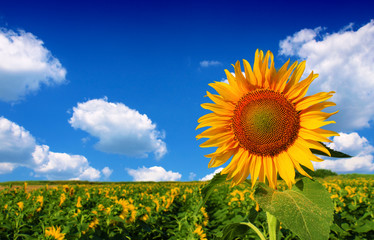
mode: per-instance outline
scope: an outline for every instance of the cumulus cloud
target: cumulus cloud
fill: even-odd
[[[215,174],[220,173],[223,169],[222,167],[217,169],[212,173],[207,175],[199,180],[200,181],[208,181],[212,179],[213,178]]]
[[[41,85],[45,85],[60,84],[65,82],[66,69],[62,67],[62,66],[58,59],[52,56],[51,52],[43,46],[43,42],[31,33],[22,31],[16,32],[2,28],[0,28],[0,82],[1,86],[0,91],[0,100],[8,102],[13,102],[21,99],[26,95],[30,93],[34,93],[38,91]]]
[[[143,157],[147,157],[150,152],[153,152],[156,158],[159,159],[165,155],[167,151],[166,144],[163,140],[165,136],[162,132],[156,130],[156,125],[145,114],[141,114],[136,110],[132,109],[121,103],[115,103],[109,102],[105,99],[95,99],[82,103],[78,103],[77,107],[73,107],[73,115],[70,119],[69,122],[73,128],[82,130],[99,139],[96,145],[97,149],[105,152],[112,153],[123,154],[128,156]]]
[[[108,167],[104,167],[101,171],[105,178],[108,179],[112,173],[114,171]]]
[[[333,143],[331,143],[327,146],[335,150],[339,151],[343,151],[348,154],[354,156],[361,156],[369,154],[374,152],[374,148],[365,137],[360,137],[358,133],[357,132],[353,132],[348,134],[347,133],[339,132],[340,136],[335,136],[333,139]]]
[[[100,178],[100,171],[97,170],[91,167],[85,157],[80,155],[73,155],[65,153],[58,153],[50,151],[48,145],[38,145],[35,140],[35,139],[27,130],[3,117],[0,117],[0,140],[2,144],[0,146],[0,174],[10,173],[16,168],[20,166],[26,167],[34,170],[37,176],[43,176],[50,180],[55,179],[67,179],[96,180]]]
[[[32,159],[32,154],[31,154],[34,150],[36,145],[34,137],[26,130],[22,127],[14,123],[3,117],[0,117],[0,162],[25,163],[31,163]]]
[[[77,179],[82,180],[95,181],[99,179],[100,179],[101,175],[100,171],[92,167],[88,167],[81,173]]]
[[[313,29],[304,29],[281,41],[279,53],[286,56],[294,56],[300,59],[305,59],[307,64],[305,73],[309,74],[312,70],[320,75],[310,87],[309,92],[311,94],[322,91],[336,91],[332,100],[337,103],[340,112],[332,118],[338,123],[330,127],[346,131],[351,131],[370,126],[369,122],[374,120],[374,83],[373,79],[374,73],[374,20],[356,30],[350,25],[335,33],[327,33],[320,27]]]
[[[33,169],[37,174],[45,176],[49,179],[64,179],[87,180],[96,180],[100,178],[100,171],[97,170],[89,166],[88,160],[84,156],[78,155],[72,155],[65,153],[58,153],[49,151],[49,147],[45,145],[37,145],[33,154],[36,165]]]
[[[362,173],[374,171],[374,165],[373,158],[374,148],[368,141],[365,137],[360,137],[358,133],[354,132],[348,134],[340,132],[340,136],[336,136],[333,138],[333,142],[328,145],[332,149],[346,153],[352,156],[352,158],[345,158],[341,159],[327,160],[320,162],[313,163],[316,168],[330,169],[330,170],[341,173],[354,172],[362,172]]]
[[[11,163],[7,163],[1,162],[0,165],[0,174],[3,174],[10,173],[16,168],[16,164]]]
[[[127,173],[131,176],[132,176],[134,181],[175,181],[180,180],[182,175],[178,172],[166,171],[163,167],[159,166],[155,166],[148,168],[147,168],[143,166],[142,168],[134,169],[126,169]]]
[[[213,60],[203,60],[205,61],[201,61],[200,64],[201,67],[205,67],[216,66],[223,64],[221,62]]]
[[[335,172],[342,173],[356,172],[367,173],[373,172],[374,170],[373,155],[364,155],[366,156],[348,158],[348,159],[326,160],[325,161],[314,164],[315,168],[329,169]]]

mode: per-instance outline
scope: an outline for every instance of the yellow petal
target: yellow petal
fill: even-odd
[[[242,71],[241,70],[240,62],[238,60],[235,65],[235,76],[237,80],[238,87],[240,88],[243,93],[247,93],[251,88],[249,85],[249,83],[243,75]]]
[[[227,84],[222,82],[217,82],[213,83],[207,84],[216,90],[224,99],[228,101],[236,102],[241,98],[239,97],[242,97],[235,93],[231,87],[230,89],[230,85]]]
[[[284,90],[284,93],[287,93],[289,89],[297,83],[300,79],[305,69],[306,62],[304,61],[302,61],[296,68],[294,72],[293,72],[291,77]]]
[[[307,146],[309,148],[318,150],[325,153],[331,157],[331,155],[328,149],[323,146],[323,145],[318,142],[311,140],[307,140],[306,138],[305,142],[305,146]]]
[[[204,131],[196,136],[196,139],[207,138],[209,138],[221,133],[230,131],[231,130],[227,127],[219,127],[217,128],[213,127]]]
[[[214,127],[218,127],[216,128],[221,127],[230,126],[231,122],[232,121],[226,121],[219,118],[217,118],[215,119],[213,121],[213,119],[209,121],[204,121],[199,124],[196,128],[195,130],[205,127],[209,126]]]
[[[299,132],[299,136],[303,138],[304,139],[312,140],[322,142],[332,142],[332,141],[316,132],[313,130],[306,129],[304,128],[300,128]]]
[[[236,77],[234,77],[227,69],[223,70],[225,71],[230,88],[233,93],[240,96],[243,95],[243,91],[239,86],[237,82]]]
[[[285,73],[283,76],[279,78],[278,83],[276,85],[274,90],[279,92],[283,92],[290,75],[296,66],[297,65],[297,61],[295,61],[291,66]]]
[[[231,102],[225,101],[220,95],[216,95],[212,94],[211,93],[207,91],[207,96],[215,103],[221,106],[222,106],[227,109],[231,110],[235,109],[235,104],[234,104]]]
[[[328,107],[335,106],[337,105],[333,102],[320,102],[318,103],[313,105],[301,111],[303,112],[300,113],[315,111],[320,111]]]
[[[233,157],[231,161],[228,166],[227,166],[220,172],[223,174],[229,174],[228,178],[226,179],[231,179],[230,174],[237,166],[239,158],[239,155],[240,157],[243,151],[243,149],[239,148],[237,152]]]
[[[247,151],[245,151],[242,156],[241,159],[242,162],[239,167],[241,168],[241,171],[236,174],[233,179],[233,183],[234,181],[235,185],[237,185],[243,182],[249,175],[249,171],[250,159]]]
[[[223,143],[224,143],[233,139],[234,138],[231,133],[226,133],[226,135],[222,135],[218,136],[215,138],[208,139],[208,140],[200,145],[200,147],[205,147],[203,148],[210,147],[217,147],[223,145]]]
[[[341,136],[339,134],[333,131],[323,129],[319,128],[318,129],[314,129],[313,131],[325,137],[337,136]]]
[[[315,104],[326,100],[332,97],[331,93],[336,93],[333,91],[329,91],[331,92],[322,92],[315,94],[314,95],[305,97],[300,100],[295,104],[296,108],[296,111],[300,111],[305,109]]]
[[[287,151],[287,154],[291,160],[294,166],[299,173],[312,179],[312,178],[309,174],[304,171],[304,170],[296,160],[292,159],[289,153]]]
[[[217,167],[222,165],[222,164],[226,163],[228,159],[235,154],[238,150],[239,149],[232,149],[219,156],[215,157],[213,157],[210,161],[208,165],[209,168],[213,167]]]
[[[216,113],[216,114],[228,116],[232,116],[233,115],[233,111],[226,108],[220,105],[211,103],[203,103],[205,104],[201,104],[201,107],[205,109],[210,110]]]
[[[253,155],[252,157],[251,164],[251,174],[252,188],[253,188],[256,182],[258,177],[259,177],[260,170],[262,167],[262,160],[261,158],[256,156],[257,155]]]
[[[292,185],[295,181],[295,175],[294,166],[289,156],[285,151],[277,156],[277,160],[276,162],[280,177],[285,181],[289,188],[291,188]]]
[[[243,61],[245,71],[246,77],[246,78],[253,87],[256,86],[258,86],[257,80],[255,76],[249,63],[244,58]]]
[[[318,74],[313,74],[313,71],[307,78],[293,86],[290,89],[285,95],[288,98],[295,102],[303,98],[305,95],[311,83],[314,79],[318,77]]]
[[[310,112],[305,112],[300,114],[300,120],[302,121],[306,119],[313,119],[322,121],[325,120],[331,116],[339,112],[340,111],[338,111],[331,113],[327,113],[319,111],[308,111]]]
[[[333,123],[335,123],[335,121],[324,121],[313,119],[304,119],[304,120],[300,122],[300,126],[309,129],[314,129],[319,128],[326,125]]]
[[[314,171],[314,168],[310,157],[305,148],[305,147],[298,145],[296,141],[294,144],[294,145],[289,148],[288,151],[287,151],[292,160],[293,160],[306,167]],[[309,149],[308,150],[309,152]]]

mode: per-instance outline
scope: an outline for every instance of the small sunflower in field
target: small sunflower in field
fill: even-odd
[[[17,203],[18,207],[19,207],[20,211],[22,211],[24,207],[24,203],[21,201]]]
[[[335,121],[324,121],[337,112],[327,113],[320,111],[327,107],[334,106],[335,103],[326,101],[335,92],[322,92],[309,96],[305,96],[310,84],[319,75],[312,73],[302,81],[299,81],[305,69],[305,60],[299,64],[295,62],[289,67],[289,60],[278,71],[274,66],[273,54],[269,51],[264,55],[262,51],[256,50],[253,69],[247,61],[243,59],[245,74],[242,73],[239,61],[235,64],[235,75],[225,70],[228,82],[217,82],[208,84],[217,91],[218,95],[207,92],[207,96],[215,103],[205,103],[200,106],[213,112],[200,117],[197,129],[204,127],[211,127],[197,136],[197,139],[210,138],[200,147],[217,147],[216,151],[205,156],[211,158],[208,167],[217,167],[225,163],[232,157],[231,162],[222,170],[221,174],[228,174],[228,179],[233,179],[233,185],[241,184],[250,174],[253,187],[257,179],[264,183],[266,178],[270,187],[276,188],[278,172],[290,188],[295,181],[295,170],[306,176],[310,176],[303,170],[302,165],[314,171],[312,161],[324,161],[313,154],[310,149],[315,149],[330,155],[329,151],[319,142],[331,142],[328,137],[339,135],[335,132],[319,128]]]
[[[45,231],[45,236],[48,237],[52,237],[57,240],[61,240],[65,239],[65,233],[61,233],[61,227],[54,228],[56,227],[53,226],[51,227],[47,227]]]

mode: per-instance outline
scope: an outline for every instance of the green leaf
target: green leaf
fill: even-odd
[[[331,155],[331,157],[338,158],[350,158],[353,157],[349,155],[338,151],[336,151],[328,147],[324,144],[321,141],[320,143],[327,149],[328,149]],[[314,154],[316,154],[330,157],[330,156],[323,152],[315,149],[311,149],[311,152]]]
[[[201,191],[204,200],[206,200],[208,198],[213,191],[214,189],[217,185],[222,183],[226,181],[227,175],[228,174],[224,174],[218,173],[214,175],[214,176],[210,181],[208,185],[204,186],[204,187]]]
[[[223,237],[220,239],[225,240],[230,240],[234,239],[238,237],[242,237],[249,231],[250,227],[244,224],[240,223],[234,223],[226,226],[224,228],[222,232],[223,232]]]
[[[292,189],[281,192],[270,188],[261,182],[257,188],[254,196],[261,208],[275,216],[281,223],[284,227],[290,230],[304,240],[327,239],[329,238],[330,227],[333,221],[333,206],[330,195],[320,183],[306,178],[303,178],[296,183]]]
[[[363,225],[360,226],[355,228],[355,231],[359,233],[365,233],[371,231],[373,231],[374,229],[374,222],[367,220],[366,220]]]
[[[222,183],[226,181],[227,175],[228,174],[224,174],[218,173],[214,175],[214,176],[206,186],[201,190],[202,196],[202,200],[199,205],[197,209],[195,211],[195,216],[197,213],[205,203],[209,197],[212,193],[214,189],[217,185]]]
[[[236,223],[230,224],[224,227],[223,232],[222,240],[231,240],[235,239],[239,237],[243,237],[250,229],[252,229],[257,233],[260,238],[260,239],[265,240],[265,238],[259,230],[254,225],[249,222],[247,223],[243,222],[241,223]]]

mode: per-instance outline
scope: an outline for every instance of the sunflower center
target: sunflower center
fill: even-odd
[[[235,136],[243,148],[247,149],[250,153],[263,156],[274,156],[288,149],[289,146],[293,144],[297,137],[300,127],[300,122],[299,115],[292,103],[287,100],[283,94],[269,90],[262,89],[250,92],[240,99],[236,106],[232,120],[232,126]]]

